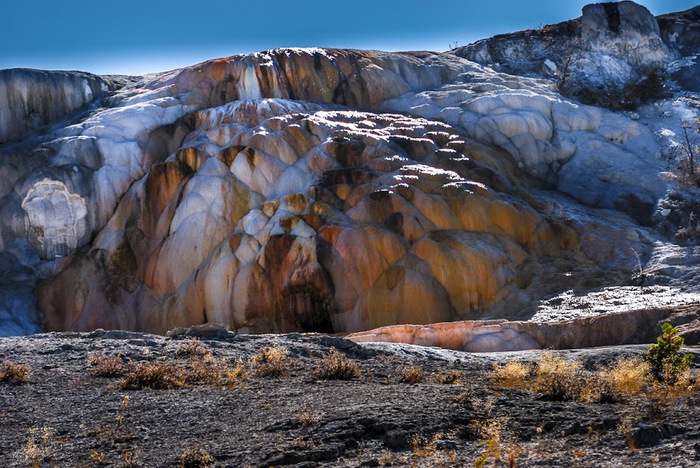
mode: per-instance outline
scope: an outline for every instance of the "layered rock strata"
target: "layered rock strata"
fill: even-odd
[[[688,345],[700,344],[700,320],[698,316],[698,305],[667,308],[645,309],[594,317],[548,323],[540,323],[498,320],[457,322],[424,325],[394,325],[348,335],[349,339],[358,342],[387,342],[412,344],[472,352],[517,351],[532,349],[569,349],[645,343],[652,343],[660,332],[662,322],[678,323],[680,332]]]

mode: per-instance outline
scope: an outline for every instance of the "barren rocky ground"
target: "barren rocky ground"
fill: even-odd
[[[501,465],[490,455],[485,466],[696,466],[700,461],[700,429],[697,424],[700,394],[694,393],[662,406],[642,396],[606,403],[554,401],[534,392],[498,389],[488,377],[495,364],[514,360],[535,362],[542,351],[479,354],[395,344],[357,344],[340,337],[312,334],[246,335],[223,332],[201,333],[196,348],[232,369],[250,361],[263,348],[287,349],[283,375],[267,378],[248,370],[212,384],[192,383],[182,388],[124,390],[120,379],[94,376],[94,356],[119,356],[123,362],[169,363],[188,370],[199,358],[184,335],[169,338],[141,333],[97,330],[91,333],[55,333],[0,339],[0,359],[31,366],[28,383],[0,383],[0,466],[179,466],[182,453],[197,448],[211,455],[214,466],[243,467],[298,466],[473,466],[490,447],[501,453]],[[591,369],[622,356],[642,356],[648,344],[554,352],[566,358],[578,359]],[[352,380],[319,380],[314,372],[330,350],[337,350],[358,364],[362,376]],[[417,366],[424,371],[422,383],[401,383],[405,367]]]

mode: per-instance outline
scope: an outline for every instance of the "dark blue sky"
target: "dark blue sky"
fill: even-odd
[[[396,50],[446,50],[454,41],[462,45],[496,34],[531,28],[579,17],[583,5],[592,2],[583,0],[351,0],[342,1],[214,0],[118,0],[114,1],[86,0],[3,0],[0,21],[0,68],[25,67],[56,69],[77,69],[101,73],[140,73],[177,68],[211,58],[287,46],[306,47],[312,46]],[[699,4],[700,0],[639,0],[655,14],[684,10]]]

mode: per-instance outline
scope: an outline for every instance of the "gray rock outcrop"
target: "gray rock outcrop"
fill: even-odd
[[[498,36],[480,41],[455,50],[457,55],[511,74],[554,78],[560,91],[585,103],[617,109],[630,109],[650,99],[660,97],[663,92],[663,66],[679,54],[664,41],[656,18],[644,7],[630,1],[617,3],[603,3],[587,5],[578,19],[533,30]]]

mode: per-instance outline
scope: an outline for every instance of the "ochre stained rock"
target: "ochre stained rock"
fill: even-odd
[[[69,269],[41,287],[42,303],[51,329],[85,329],[103,325],[163,332],[174,324],[223,323],[234,329],[257,332],[312,331],[351,331],[398,323],[427,323],[475,317],[502,301],[517,302],[526,296],[517,283],[520,265],[540,251],[558,249],[551,245],[556,234],[528,203],[493,189],[481,181],[486,168],[515,188],[514,167],[496,157],[503,153],[484,151],[444,124],[396,115],[350,112],[315,104],[277,100],[235,102],[195,114],[195,128],[165,162],[153,166],[146,178],[131,187],[85,257],[78,255]],[[321,61],[322,74],[335,69],[332,61]],[[470,148],[470,158],[455,149],[443,150],[452,141],[452,148]],[[69,298],[63,288],[83,292]],[[330,86],[313,92],[336,93]],[[475,168],[478,181],[469,178]],[[312,79],[302,73],[297,80]]]
[[[700,336],[700,325],[698,305],[634,310],[592,317],[546,323],[498,320],[462,321],[424,325],[393,325],[351,334],[347,338],[357,342],[388,342],[413,344],[473,352],[513,351],[532,349],[570,349],[654,342],[663,322],[678,323],[680,335],[685,337],[687,345],[698,344]]]

